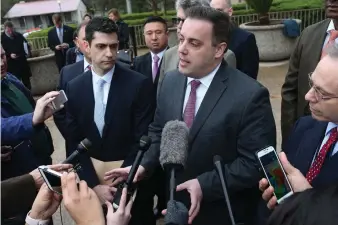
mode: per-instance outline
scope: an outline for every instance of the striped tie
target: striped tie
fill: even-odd
[[[197,80],[193,80],[192,82],[191,80],[191,89],[188,101],[187,102],[184,112],[184,121],[187,125],[190,129],[192,125],[195,117],[196,101],[196,91],[199,86],[200,86],[201,82]]]

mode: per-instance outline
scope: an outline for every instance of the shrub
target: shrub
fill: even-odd
[[[53,28],[54,27],[47,27],[49,28],[42,29],[39,31],[29,34],[28,38],[46,37],[47,37],[49,30]],[[67,26],[69,26],[75,29],[76,29],[77,25],[75,24],[67,24]]]

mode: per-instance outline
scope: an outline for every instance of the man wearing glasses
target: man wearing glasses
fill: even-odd
[[[301,117],[296,123],[283,149],[292,165],[298,169],[307,179],[310,184],[314,187],[324,186],[329,185],[338,181],[338,146],[337,142],[338,138],[338,72],[337,68],[338,62],[338,41],[336,41],[336,46],[332,46],[328,51],[328,55],[321,60],[314,71],[309,76],[310,89],[305,96],[305,100],[309,102],[309,107],[312,116]]]
[[[210,7],[210,0],[176,0],[175,4],[177,13],[177,17],[173,19],[173,23],[176,24],[177,30],[177,36],[179,37],[180,32],[183,24],[186,17],[185,12],[188,8],[196,6],[205,6]],[[167,72],[177,69],[179,63],[178,44],[166,51],[163,57],[161,66],[160,70],[160,74],[158,83],[157,92],[158,93],[162,83],[164,77]],[[236,68],[236,59],[235,55],[232,51],[228,49],[224,55],[224,59],[231,67]]]

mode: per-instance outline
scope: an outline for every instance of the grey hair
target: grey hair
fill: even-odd
[[[180,7],[181,8],[184,10],[182,11],[186,11],[188,8],[196,6],[205,6],[210,7],[210,0],[176,0],[175,6],[177,11]]]
[[[336,39],[336,40],[331,46],[330,44],[326,50],[329,56],[330,57],[336,59],[338,59],[338,39]]]

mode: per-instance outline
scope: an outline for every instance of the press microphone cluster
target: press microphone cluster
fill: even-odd
[[[188,223],[188,217],[189,219],[188,211],[184,204],[180,202],[175,201],[176,183],[176,172],[182,171],[185,167],[188,154],[188,146],[189,130],[185,123],[181,121],[168,121],[163,129],[161,142],[160,149],[160,156],[159,160],[161,165],[166,172],[170,175],[170,198],[167,205],[167,213],[165,217],[165,225],[184,225]]]
[[[130,198],[134,193],[136,189],[135,185],[133,183],[134,178],[137,172],[139,166],[142,160],[144,153],[148,150],[150,146],[152,141],[150,137],[146,136],[142,136],[140,140],[137,156],[136,157],[131,168],[126,181],[124,183],[120,184],[118,188],[116,193],[115,193],[112,205],[116,210],[119,206],[120,200],[122,196],[122,192],[125,187],[127,188],[127,202],[128,202]]]

